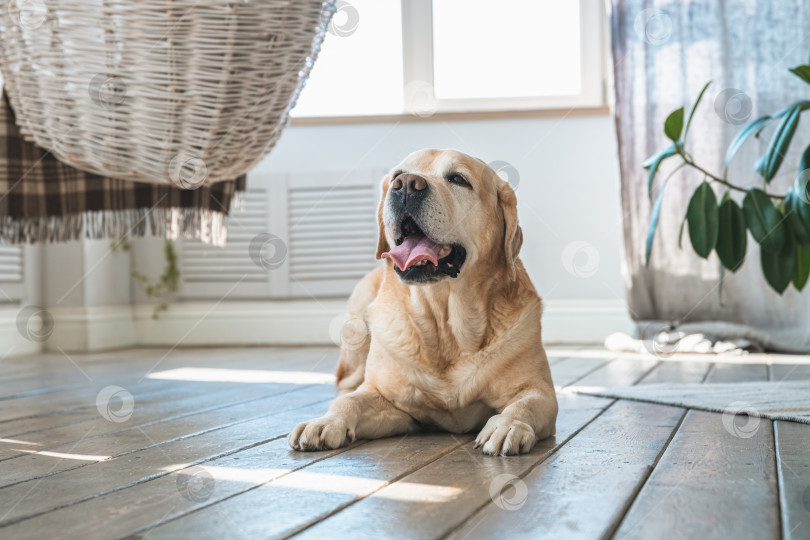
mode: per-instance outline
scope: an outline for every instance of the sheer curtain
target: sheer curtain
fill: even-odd
[[[810,98],[810,88],[786,70],[807,61],[810,50],[810,0],[698,0],[686,1],[612,0],[611,26],[615,90],[615,114],[620,156],[627,298],[632,317],[638,322],[642,337],[669,324],[687,333],[701,332],[723,338],[748,338],[770,349],[797,352],[810,352],[810,287],[798,294],[791,285],[782,296],[770,289],[761,274],[758,247],[749,234],[746,260],[739,272],[725,274],[721,296],[718,286],[721,265],[714,252],[707,261],[699,258],[689,244],[688,232],[684,232],[682,250],[678,244],[679,230],[691,194],[704,177],[695,171],[682,169],[668,182],[649,268],[644,265],[646,235],[652,206],[647,190],[647,172],[641,165],[646,158],[667,146],[662,123],[670,112],[682,106],[688,108],[706,82],[712,82],[693,120],[687,146],[697,162],[720,174],[726,149],[732,137],[746,122],[797,100]],[[795,181],[800,153],[810,141],[810,113],[804,114],[792,146],[771,188],[781,190]],[[737,185],[760,186],[763,180],[754,172],[753,163],[765,148],[763,143],[752,139],[739,153],[728,175]],[[679,162],[676,157],[663,167],[653,190],[656,195],[661,181]],[[714,186],[719,200],[724,190]]]

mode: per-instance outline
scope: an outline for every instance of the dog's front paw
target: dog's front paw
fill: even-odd
[[[475,448],[483,447],[483,453],[489,455],[514,455],[530,452],[536,441],[536,435],[531,426],[524,422],[499,414],[491,417],[477,437],[475,443]]]
[[[301,423],[290,433],[288,440],[291,447],[296,450],[307,451],[313,451],[339,448],[354,441],[355,433],[340,416],[334,415],[327,415],[320,418]]]

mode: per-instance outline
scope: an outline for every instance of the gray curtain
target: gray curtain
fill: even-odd
[[[652,205],[647,192],[647,172],[641,165],[646,158],[668,145],[662,126],[667,114],[681,106],[688,108],[706,82],[713,81],[693,121],[687,144],[696,161],[717,174],[721,173],[724,155],[729,142],[748,120],[773,112],[792,101],[810,98],[810,87],[789,73],[787,68],[808,62],[810,51],[810,0],[703,0],[681,1],[612,0],[611,26],[615,89],[615,118],[619,144],[628,306],[643,335],[667,323],[688,333],[701,332],[722,338],[747,338],[769,349],[796,352],[810,352],[810,290],[798,294],[792,286],[781,296],[768,287],[761,273],[758,247],[749,234],[746,262],[736,274],[726,273],[720,297],[718,286],[720,264],[714,252],[707,261],[699,258],[692,249],[685,230],[682,250],[678,245],[679,229],[691,194],[704,177],[696,171],[681,169],[668,184],[649,268],[644,265],[646,235]],[[805,113],[790,151],[770,189],[782,190],[795,180],[800,153],[810,141],[810,113]],[[753,163],[766,147],[762,141],[751,140],[740,152],[728,175],[737,185],[760,186],[763,180],[754,172]],[[660,180],[679,162],[675,158],[661,169],[654,193],[661,187]],[[723,195],[722,186],[714,186],[718,199]]]

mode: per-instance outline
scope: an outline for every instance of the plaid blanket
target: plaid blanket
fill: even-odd
[[[59,161],[50,153],[23,139],[14,121],[14,114],[4,93],[0,109],[0,243],[55,242],[81,238],[119,238],[126,235],[141,236],[149,234],[171,238],[196,238],[218,245],[224,244],[227,236],[227,215],[237,192],[245,190],[245,177],[188,190],[166,184],[137,183],[99,176],[76,169]]]

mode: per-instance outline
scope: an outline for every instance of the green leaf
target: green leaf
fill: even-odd
[[[706,83],[706,84],[700,92],[697,98],[691,107],[683,134],[683,140],[685,141],[688,134],[691,123],[695,112],[705,92],[711,84],[711,81]]]
[[[797,245],[796,248],[796,258],[794,272],[792,279],[794,286],[798,291],[802,291],[806,284],[810,275],[810,252]]]
[[[728,147],[724,162],[724,168],[726,172],[729,165],[733,158],[748,138],[755,133],[758,135],[767,125],[770,122],[777,118],[770,116],[764,116],[754,120],[748,124],[737,134]]]
[[[718,233],[718,216],[717,199],[710,185],[704,181],[694,192],[689,202],[686,215],[688,223],[690,239],[695,252],[702,258],[707,258],[716,245]]]
[[[799,176],[801,177],[804,172],[810,170],[810,144],[805,149],[800,159],[799,166]]]
[[[799,199],[806,204],[810,204],[810,144],[805,149],[800,159],[796,180],[794,183],[793,190]]]
[[[642,168],[649,169],[653,165],[658,158],[664,154],[675,155],[677,152],[675,143],[670,143],[665,149],[651,156],[645,160],[642,164]]]
[[[810,176],[810,145],[808,145],[803,152],[799,162],[798,172],[796,180],[794,184],[794,190],[799,197],[804,201],[810,203]]]
[[[800,107],[794,107],[780,122],[775,132],[765,153],[757,161],[755,165],[756,171],[769,183],[777,173],[787,152],[799,122],[801,111]]]
[[[793,279],[796,262],[796,252],[795,245],[791,236],[787,236],[781,250],[777,252],[769,252],[765,250],[760,250],[761,265],[764,277],[770,286],[781,295]]]
[[[669,145],[666,149],[651,157],[643,164],[644,168],[649,168],[648,185],[648,194],[651,200],[654,180],[661,163],[666,159],[676,155],[678,152],[674,143]]]
[[[810,84],[810,65],[800,65],[796,67],[788,70],[794,74],[805,82],[805,83]]]
[[[810,208],[801,197],[791,190],[786,193],[785,204],[785,215],[790,225],[790,229],[793,231],[796,241],[805,248],[810,249]]]
[[[732,272],[739,270],[745,258],[747,247],[747,233],[743,211],[734,200],[728,198],[723,200],[718,209],[718,223],[719,227],[716,247],[716,251],[723,266]]]
[[[687,218],[686,214],[685,214],[681,222],[679,229],[678,241],[678,245],[679,249],[682,249],[682,242],[684,229],[686,224]]]
[[[684,115],[684,108],[681,107],[670,114],[665,121],[664,127],[664,131],[667,137],[674,142],[677,142],[680,138],[683,127]]]
[[[786,116],[795,109],[799,109],[801,111],[810,108],[810,101],[806,100],[800,100],[789,104],[771,115],[773,119],[777,119]]]
[[[646,241],[645,266],[649,266],[652,248],[655,234],[660,216],[660,211],[662,204],[666,183],[659,188],[659,192],[652,209],[651,214],[650,223],[647,236]]]
[[[750,188],[744,198],[742,207],[746,222],[754,238],[761,246],[763,250],[773,253],[779,253],[786,242],[787,233],[782,214],[778,211],[766,193],[757,188]]]

